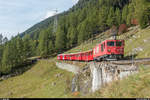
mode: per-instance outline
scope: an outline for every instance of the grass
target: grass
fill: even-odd
[[[135,53],[133,54],[137,54],[136,58],[141,58],[150,57],[150,49],[149,51],[150,47],[150,43],[149,45],[150,37],[150,27],[147,28],[143,30],[140,30],[139,28],[135,30],[139,30],[137,31],[130,31],[125,34],[126,35],[125,38],[125,52],[125,56],[127,56],[131,55],[132,51]],[[135,48],[142,48],[142,49],[141,51],[132,50]],[[130,37],[128,38],[126,38],[126,37]],[[132,35],[134,36],[131,36]],[[144,42],[145,41],[147,42]]]
[[[68,78],[71,79],[73,75],[72,73],[68,72],[65,71],[57,68],[54,61],[48,60],[42,60],[40,61],[28,71],[26,72],[22,75],[15,77],[10,78],[6,80],[0,82],[0,97],[3,98],[40,98],[57,98],[61,97],[65,98],[70,97],[72,96],[70,92],[66,93],[65,88],[66,90],[66,85],[67,85],[65,81],[67,77]],[[60,73],[63,75],[59,77],[56,77],[56,75]],[[55,82],[56,84],[54,87],[53,84],[51,84]]]
[[[116,81],[111,83],[94,93],[84,97],[87,98],[150,98],[150,67],[145,67],[145,68],[141,66],[140,68],[140,72],[137,74],[132,75],[122,80]]]

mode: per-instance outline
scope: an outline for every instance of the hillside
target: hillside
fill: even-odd
[[[57,61],[55,57],[51,59],[47,60],[41,60],[36,64],[33,66],[26,72],[21,75],[14,77],[8,79],[0,82],[0,97],[30,97],[28,98],[35,97],[43,98],[58,97],[64,98],[73,97],[93,97],[91,98],[100,97],[148,97],[150,96],[147,92],[150,86],[149,81],[149,72],[150,68],[148,67],[143,68],[141,64],[141,70],[138,75],[131,76],[128,78],[121,81],[114,82],[109,84],[109,86],[105,87],[101,90],[96,92],[97,93],[86,95],[88,96],[73,96],[71,92],[66,89],[70,89],[70,87],[68,87],[70,83],[67,82],[68,78],[71,82],[73,74],[69,72],[59,69],[56,67],[55,62]],[[142,30],[137,26],[135,27],[131,27],[129,31],[127,33],[123,34],[117,38],[125,38],[129,37],[125,41],[126,46],[125,47],[126,56],[127,56],[132,48],[138,48],[139,46],[138,44],[140,43],[147,46],[143,49],[143,51],[137,53],[137,58],[143,57],[149,57],[149,49],[148,51],[147,45],[149,45],[148,41],[143,44],[144,40],[148,40],[150,33],[150,27],[147,28]],[[80,51],[84,51],[88,50],[92,48],[97,44],[100,43],[102,36],[96,36],[98,37],[94,40],[93,41],[93,45],[90,40],[83,44],[72,49],[65,53],[71,53]],[[84,66],[85,63],[73,63],[78,65],[79,66]],[[140,38],[138,40],[134,38],[139,36],[140,34]],[[131,40],[134,42],[137,41],[131,45],[130,40],[131,42]],[[104,35],[106,36],[103,35],[103,37],[108,36]],[[145,56],[145,54],[148,54],[148,55]],[[106,34],[104,33],[106,32],[102,33],[103,34]],[[72,62],[67,62],[70,63]],[[21,90],[22,92],[19,91]]]
[[[15,77],[9,78],[8,80],[0,81],[0,98],[50,98],[61,97],[66,98],[71,96],[71,93],[68,92],[66,84],[67,84],[66,82],[67,78],[69,80],[72,78],[73,74],[59,69],[56,66],[54,61],[50,59],[48,60],[43,60],[39,61],[36,65],[32,66],[30,70],[29,70],[23,74]]]

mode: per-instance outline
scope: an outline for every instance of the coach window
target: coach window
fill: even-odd
[[[111,42],[107,42],[107,46],[114,46],[115,45],[114,41],[109,41]]]
[[[97,47],[97,52],[95,53],[99,53],[99,47]]]

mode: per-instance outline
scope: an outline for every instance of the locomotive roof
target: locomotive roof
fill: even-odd
[[[115,39],[109,39],[105,40],[100,43],[99,42],[96,46],[102,43],[102,42],[109,41],[115,40]],[[121,41],[123,41],[123,39],[116,39],[116,40]]]

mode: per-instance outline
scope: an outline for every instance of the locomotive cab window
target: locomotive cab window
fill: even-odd
[[[122,46],[122,42],[121,41],[117,41],[116,44],[116,46]]]
[[[111,42],[107,42],[107,46],[115,46],[115,45],[114,41],[109,41]]]

